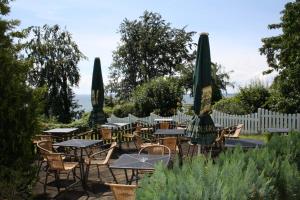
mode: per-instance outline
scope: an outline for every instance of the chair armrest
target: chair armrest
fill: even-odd
[[[96,156],[96,155],[100,155],[109,151],[111,149],[116,147],[110,147],[110,148],[103,150],[100,151],[92,154],[88,157],[91,158],[92,158]]]

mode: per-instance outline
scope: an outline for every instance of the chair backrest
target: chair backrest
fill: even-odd
[[[134,134],[134,136],[133,140],[135,144],[138,149],[141,149],[141,147],[144,142],[141,136],[136,134]]]
[[[111,140],[112,138],[112,129],[108,128],[101,128],[101,135],[103,140]]]
[[[46,155],[50,153],[53,153],[52,142],[53,141],[46,140],[44,141],[39,141],[37,144],[37,146],[38,150],[43,157],[46,158]]]
[[[55,170],[59,170],[57,171],[64,170],[65,170],[63,161],[62,156],[62,154],[60,153],[50,153],[46,155],[47,161],[50,168],[50,169]]]
[[[142,126],[143,128],[142,124],[138,123],[137,124],[135,128],[135,132],[141,132]]]
[[[114,150],[117,145],[117,143],[116,142],[112,142],[110,148],[109,148],[104,161],[104,162],[102,163],[107,164],[111,157]]]
[[[32,140],[34,144],[36,144],[40,141],[53,141],[53,139],[51,135],[35,135]]]
[[[116,184],[110,184],[106,183],[106,185],[109,185],[113,193],[115,199],[118,200],[135,200],[135,191],[137,187],[136,185],[132,185]]]
[[[171,150],[166,146],[165,145],[153,144],[154,145],[150,145],[142,148],[139,152],[139,154],[144,154],[142,153],[146,154],[144,153],[155,155],[163,155],[168,154],[170,158],[171,154]]]
[[[170,125],[170,123],[168,122],[161,122],[160,125],[160,129],[169,129]]]
[[[241,134],[241,129],[243,128],[244,124],[237,124],[239,125],[235,126],[232,132],[232,133],[226,135],[226,137],[233,138],[239,138],[240,132]]]
[[[177,146],[177,138],[175,137],[167,137],[159,139],[161,140],[161,144],[167,146],[171,151],[172,152],[176,152]]]

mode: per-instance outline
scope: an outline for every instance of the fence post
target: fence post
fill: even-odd
[[[261,117],[262,119],[261,115],[262,117],[261,112],[262,112],[261,108],[258,108],[257,115],[257,119],[256,120],[258,121],[257,126],[257,133],[262,133],[261,124],[262,122]]]

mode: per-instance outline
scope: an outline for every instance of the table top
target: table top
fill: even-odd
[[[218,123],[216,123],[213,125],[217,128],[223,128],[224,126]]]
[[[123,169],[135,169],[154,170],[156,164],[160,162],[161,162],[165,165],[167,165],[169,161],[170,158],[169,155],[161,155],[137,154],[122,154],[120,157],[109,166],[110,168]]]
[[[101,126],[101,127],[112,128],[117,128],[129,125],[129,123],[107,123],[102,125]]]
[[[249,139],[234,139],[226,138],[225,141],[225,147],[229,148],[233,148],[239,146],[241,146],[243,148],[251,148],[262,147],[264,144],[264,142],[259,140]]]
[[[267,128],[267,131],[271,133],[287,133],[291,130],[288,128]]]
[[[80,148],[84,148],[89,147],[94,145],[99,144],[103,142],[102,140],[93,140],[77,139],[73,139],[69,140],[53,144],[53,146],[70,147]]]
[[[155,122],[160,121],[167,121],[165,122],[175,121],[171,118],[157,118],[159,119],[154,119],[154,121],[157,121]]]
[[[154,135],[183,135],[185,133],[185,129],[157,129],[154,133]]]
[[[57,128],[49,130],[45,131],[42,132],[46,133],[53,133],[57,134],[58,133],[63,133],[61,134],[66,133],[71,133],[78,130],[78,128]]]

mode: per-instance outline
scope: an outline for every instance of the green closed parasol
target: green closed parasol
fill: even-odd
[[[92,127],[96,127],[99,125],[103,124],[107,121],[103,111],[104,101],[104,88],[102,76],[100,59],[99,58],[95,58],[94,64],[92,81],[91,94],[91,101],[93,109],[92,110],[90,117],[90,126]]]
[[[193,83],[194,105],[194,115],[188,126],[186,131],[187,135],[191,137],[192,143],[203,145],[209,145],[213,143],[217,137],[217,133],[215,128],[214,123],[210,116],[211,108],[212,87],[211,84],[211,63],[208,33],[201,33],[198,43],[196,63],[194,71]]]

